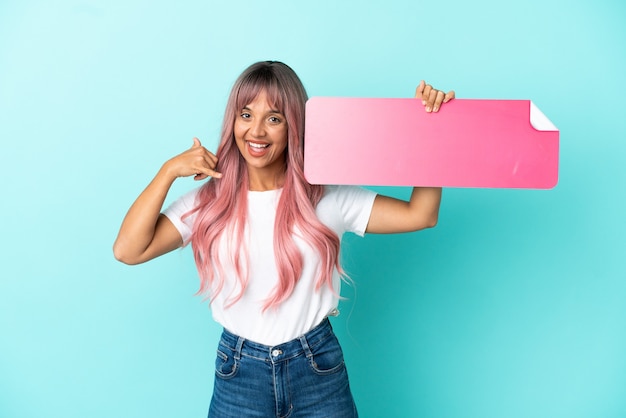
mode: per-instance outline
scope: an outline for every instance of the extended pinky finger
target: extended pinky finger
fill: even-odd
[[[216,169],[217,167],[213,168],[215,169],[210,170],[210,176],[216,178],[222,178],[222,173],[217,171]]]

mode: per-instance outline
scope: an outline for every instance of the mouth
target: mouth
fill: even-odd
[[[250,147],[255,149],[260,150],[264,149],[270,146],[270,144],[253,142],[247,141],[247,142]]]
[[[246,141],[249,153],[253,156],[259,157],[265,155],[268,149],[268,148],[272,145],[268,143],[258,142]]]

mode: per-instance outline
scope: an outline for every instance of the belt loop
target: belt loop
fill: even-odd
[[[300,337],[299,338],[300,341],[307,358],[310,359],[314,356],[313,355],[307,341],[305,336],[304,335]]]
[[[241,356],[242,349],[245,339],[241,337],[238,337],[238,340],[235,349],[235,354],[234,358],[237,360],[240,360]]]

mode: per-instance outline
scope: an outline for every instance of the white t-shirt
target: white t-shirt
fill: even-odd
[[[289,298],[277,306],[263,311],[263,306],[279,280],[275,261],[273,240],[275,215],[278,202],[282,189],[262,192],[248,191],[248,217],[244,237],[247,241],[249,257],[249,282],[241,298],[232,305],[232,299],[240,290],[233,265],[228,254],[228,246],[223,238],[220,243],[220,258],[227,275],[223,289],[213,300],[211,306],[214,319],[232,333],[253,341],[270,346],[287,342],[304,334],[316,326],[327,316],[337,311],[341,280],[336,270],[333,275],[333,286],[336,294],[324,284],[319,290],[315,289],[320,269],[320,260],[315,250],[296,236],[295,241],[303,256],[304,265],[302,274]],[[368,223],[376,192],[353,186],[326,186],[325,194],[317,205],[316,213],[320,221],[336,233],[340,240],[345,232],[352,232],[363,237]],[[180,218],[194,207],[198,189],[194,189],[171,204],[164,212],[180,233],[185,244],[190,240],[195,216],[186,217],[184,221]]]

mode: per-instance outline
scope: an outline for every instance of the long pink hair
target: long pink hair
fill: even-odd
[[[319,289],[325,284],[332,288],[332,279],[334,268],[343,274],[339,261],[339,237],[316,217],[315,209],[324,192],[324,186],[310,184],[304,179],[303,164],[305,106],[307,95],[302,83],[294,71],[284,63],[272,61],[254,63],[242,73],[233,86],[226,107],[220,143],[217,153],[218,161],[217,170],[223,174],[222,179],[211,179],[200,189],[197,199],[197,207],[188,214],[196,213],[191,243],[200,279],[199,294],[203,294],[212,300],[223,288],[226,275],[219,254],[220,238],[226,240],[231,261],[235,268],[240,291],[228,303],[233,304],[242,297],[248,282],[248,250],[243,239],[247,213],[248,176],[246,163],[236,145],[234,137],[234,124],[236,116],[244,107],[252,102],[261,91],[265,91],[269,102],[285,116],[288,128],[288,142],[285,159],[286,172],[283,190],[277,207],[274,231],[275,260],[279,277],[278,283],[264,304],[264,309],[277,306],[291,295],[303,269],[303,257],[293,239],[294,231],[318,253],[321,263],[321,270],[315,289]]]

